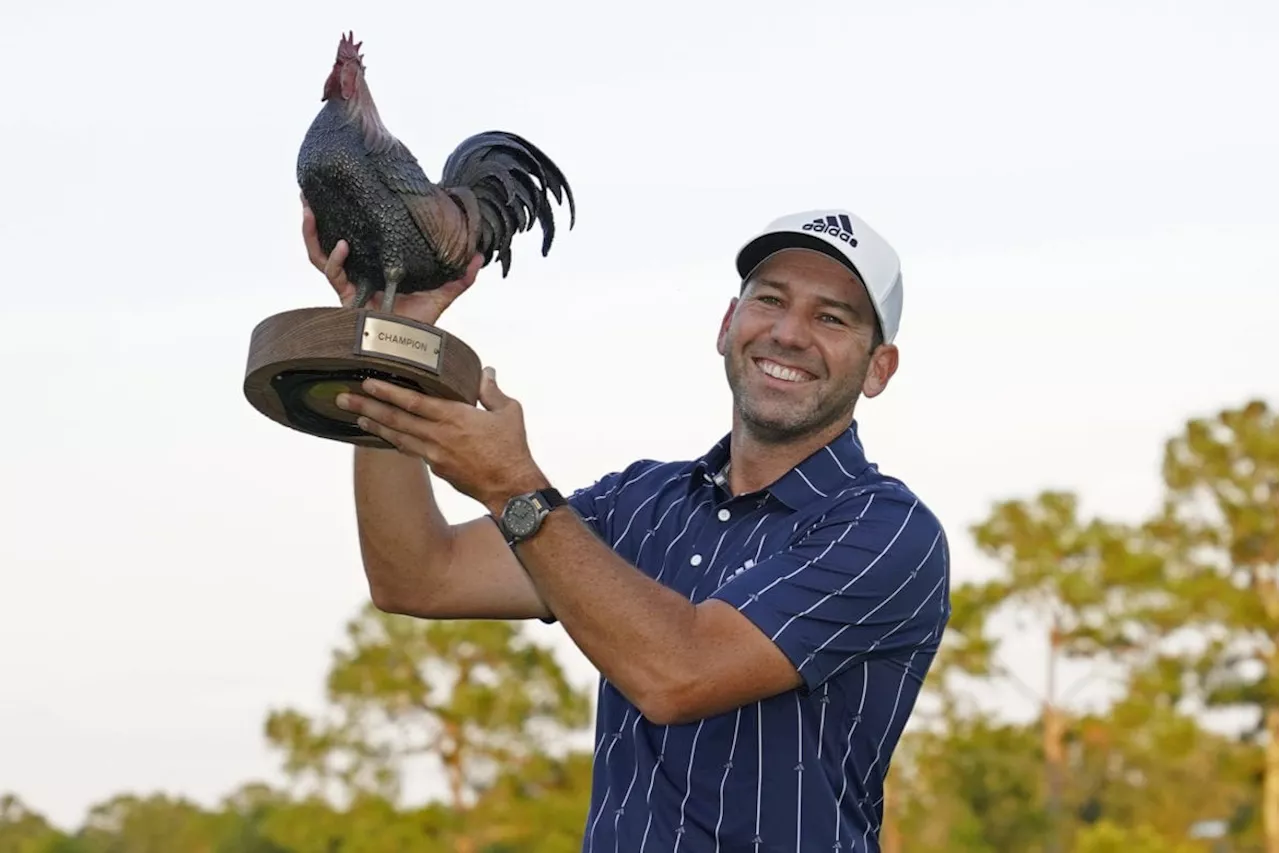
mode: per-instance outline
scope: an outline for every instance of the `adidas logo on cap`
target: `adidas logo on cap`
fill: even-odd
[[[853,232],[853,225],[848,215],[843,213],[816,218],[802,226],[802,230],[822,234],[827,234],[837,238],[853,247],[857,246],[858,242]]]

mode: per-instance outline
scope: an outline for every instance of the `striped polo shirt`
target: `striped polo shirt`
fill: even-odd
[[[706,851],[879,851],[884,774],[936,652],[950,613],[948,546],[941,523],[905,485],[868,462],[854,423],[838,437],[762,491],[731,498],[723,475],[731,446],[727,435],[700,459],[677,462],[638,461],[571,495],[570,504],[604,541],[645,574],[698,602],[714,597],[731,604],[769,636],[797,667],[805,682],[798,689],[686,725],[653,725],[606,679],[599,683],[592,794],[582,850],[702,853]]]

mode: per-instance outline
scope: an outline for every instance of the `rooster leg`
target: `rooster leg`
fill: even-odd
[[[385,285],[382,306],[382,313],[392,313],[393,311],[397,288],[404,275],[404,268],[399,265],[391,265],[386,267],[384,271]]]
[[[356,295],[352,306],[356,309],[362,309],[370,299],[375,291],[373,285],[366,280],[362,280],[356,283]]]

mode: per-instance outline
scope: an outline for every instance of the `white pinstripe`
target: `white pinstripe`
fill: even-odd
[[[818,495],[825,498],[827,495],[815,486],[808,478],[800,468],[793,469],[808,486]]]
[[[719,811],[715,828],[716,851],[719,852],[721,842],[720,833],[724,812],[724,787],[733,763],[733,758],[735,754],[742,708],[740,707],[736,710],[733,733],[729,754],[722,777],[720,787]]]
[[[633,761],[633,776],[615,814],[614,827],[615,853],[619,851],[619,842],[618,825],[639,772],[639,761]],[[637,714],[632,726],[633,743],[637,742],[638,738],[637,729],[642,716]],[[636,753],[633,748],[633,757]]]
[[[797,752],[796,779],[796,853],[802,853],[801,839],[803,823],[802,815],[803,777],[804,768],[803,739],[803,713],[799,693],[794,693],[797,725]]]
[[[594,850],[594,836],[598,822],[607,804],[611,790],[611,786],[607,786],[598,807],[595,816],[592,821],[588,843],[588,850]],[[630,708],[624,714],[623,722],[618,731],[615,735],[605,756],[606,776],[609,761],[613,750],[621,736],[622,731],[630,714]]]
[[[852,750],[852,739],[855,731],[860,723],[865,704],[869,679],[869,664],[863,663],[863,671],[862,692],[857,710],[846,738],[846,749],[841,764],[841,770],[842,784],[840,794],[837,800],[835,820],[836,847],[839,847],[841,807],[848,787],[849,773],[843,772]]]
[[[854,476],[845,468],[829,445],[828,445],[823,448],[831,458],[845,475],[845,476],[853,480]]]
[[[687,771],[684,798],[681,803],[680,818],[676,834],[676,841],[672,852],[678,851],[684,832],[686,807],[692,788],[692,771],[696,754],[697,742],[706,720],[700,720],[694,734],[693,740],[690,750],[689,762]]]
[[[646,796],[646,805],[649,809],[649,813],[644,834],[641,841],[640,853],[643,852],[652,823],[653,816],[652,807],[652,792],[658,769],[664,759],[667,740],[670,730],[670,726],[664,726],[663,737],[658,756],[654,763]]]

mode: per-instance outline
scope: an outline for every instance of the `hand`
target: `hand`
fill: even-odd
[[[493,368],[484,369],[478,396],[484,409],[453,401],[429,396],[389,383],[366,379],[362,386],[363,394],[340,394],[335,401],[340,408],[359,414],[359,427],[386,440],[402,453],[424,459],[434,474],[498,514],[510,497],[550,485],[529,454],[521,404],[498,389]]]
[[[435,324],[448,306],[474,283],[483,262],[483,257],[477,253],[472,259],[463,277],[432,291],[409,294],[398,294],[393,309],[394,313],[431,325]],[[344,240],[339,240],[330,254],[326,255],[320,246],[314,213],[303,196],[303,235],[309,258],[312,264],[325,275],[344,307],[352,307],[356,294],[356,287],[348,279],[343,267],[349,251],[349,244]],[[369,304],[380,305],[382,292],[378,291],[369,299]]]

